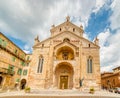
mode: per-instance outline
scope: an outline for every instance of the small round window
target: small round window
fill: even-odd
[[[70,42],[70,39],[66,38],[62,41],[66,42]]]

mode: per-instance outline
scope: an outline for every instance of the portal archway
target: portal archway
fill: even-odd
[[[72,89],[73,87],[73,75],[74,73],[72,65],[66,62],[61,62],[63,63],[58,64],[55,70],[55,85],[56,85],[58,89]]]
[[[25,89],[26,83],[26,79],[22,79],[20,85],[20,89]]]
[[[73,60],[74,58],[74,51],[71,47],[67,46],[64,46],[62,47],[57,50],[56,57],[57,60]]]

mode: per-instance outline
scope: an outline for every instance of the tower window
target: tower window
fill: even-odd
[[[60,27],[60,32],[62,30]]]
[[[73,32],[75,32],[75,28],[73,28]]]

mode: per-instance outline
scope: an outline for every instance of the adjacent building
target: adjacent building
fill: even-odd
[[[11,41],[5,36],[0,32],[0,87],[1,89],[5,89],[14,88],[15,86],[19,84],[21,89],[22,87],[24,88],[25,84],[24,82],[24,87],[22,81],[24,81],[24,79],[27,79],[28,72],[29,60],[30,55],[28,55],[22,50]]]
[[[105,72],[101,74],[101,85],[103,89],[108,89],[118,87],[120,87],[120,66],[119,66],[115,68],[114,67],[113,72]]]
[[[51,32],[51,36],[47,39],[42,41],[40,41],[38,35],[35,39],[35,43],[33,47],[33,52],[30,64],[28,78],[27,83],[31,88],[38,89],[42,89],[40,88],[47,89],[51,88],[54,89],[79,89],[80,86],[84,89],[89,89],[92,85],[96,90],[100,89],[101,85],[100,65],[100,60],[99,49],[100,49],[99,45],[99,41],[96,37],[93,43],[83,37],[84,31],[82,25],[81,26],[77,26],[70,22],[70,18],[68,15],[65,22],[57,26],[53,25],[50,31]]]

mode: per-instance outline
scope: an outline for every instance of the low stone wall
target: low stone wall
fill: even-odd
[[[32,89],[30,93],[25,93],[24,90],[20,91],[14,91],[4,92],[0,92],[0,98],[120,98],[120,94],[114,93],[109,92],[105,90],[106,91],[102,90],[100,91],[96,91],[94,92],[96,93],[92,94],[87,91],[88,92],[76,90],[34,90]]]
[[[116,96],[0,96],[0,98],[120,98],[118,95],[118,97]]]

